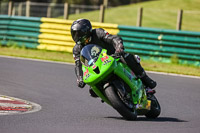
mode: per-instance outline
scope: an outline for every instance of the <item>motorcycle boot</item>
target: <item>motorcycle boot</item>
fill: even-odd
[[[147,96],[148,94],[152,95],[156,93],[156,91],[151,89],[152,88],[147,87],[146,90]]]
[[[145,86],[151,88],[152,89],[156,87],[157,85],[157,83],[153,80],[144,72],[144,75],[140,78]]]
[[[137,55],[128,54],[126,53],[124,57],[124,62],[128,65],[138,78],[142,80],[143,84],[147,87],[151,88],[151,89],[155,88],[157,84],[156,83],[156,82],[149,77],[148,76],[144,70],[140,63],[140,57]]]
[[[142,73],[142,75],[139,75],[138,78],[140,78],[142,82],[145,86],[146,91],[147,95],[152,95],[156,93],[156,91],[155,90],[151,90],[156,87],[157,83],[149,77],[148,76],[145,72],[144,70]]]

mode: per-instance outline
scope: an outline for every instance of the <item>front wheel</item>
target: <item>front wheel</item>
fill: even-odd
[[[148,118],[153,118],[153,119],[158,117],[159,116],[161,112],[161,108],[159,103],[155,96],[153,95],[149,96],[148,95],[148,100],[151,100],[151,107],[150,111],[146,114],[144,115]]]
[[[137,112],[135,107],[131,108],[128,107],[128,105],[127,107],[125,103],[123,103],[119,96],[117,92],[117,88],[116,91],[113,86],[110,86],[105,89],[105,94],[110,102],[111,102],[112,107],[117,110],[118,113],[122,115],[125,119],[130,120],[136,120],[137,116]]]

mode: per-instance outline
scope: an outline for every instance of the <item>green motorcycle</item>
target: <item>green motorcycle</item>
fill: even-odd
[[[107,55],[107,50],[100,47],[100,46],[93,44],[89,44],[91,45],[87,45],[82,49],[80,58],[82,63],[83,77],[83,81],[90,86],[97,96],[101,98],[103,102],[105,102],[113,107],[123,117],[128,120],[136,120],[138,115],[144,115],[148,118],[156,118],[160,115],[161,109],[159,103],[156,98],[153,94],[149,95],[146,94],[145,86],[143,85],[141,80],[137,78],[128,66],[122,62],[120,57],[115,55],[116,54],[111,55]]]

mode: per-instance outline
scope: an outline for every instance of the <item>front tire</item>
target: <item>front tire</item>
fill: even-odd
[[[137,112],[135,107],[131,108],[128,108],[122,101],[119,97],[118,92],[117,94],[117,90],[115,90],[113,86],[108,86],[105,90],[105,94],[110,102],[111,102],[112,107],[117,110],[117,112],[123,116],[126,120],[136,120],[137,116]]]
[[[146,114],[144,115],[148,118],[153,119],[157,118],[160,114],[161,112],[161,108],[159,103],[157,99],[154,95],[150,95],[152,96],[148,96],[148,100],[151,100],[151,107],[150,111]]]

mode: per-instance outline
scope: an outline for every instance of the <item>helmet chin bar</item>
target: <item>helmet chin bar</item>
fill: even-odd
[[[92,37],[90,36],[86,41],[88,42],[84,42],[87,44],[91,42]]]
[[[92,37],[91,36],[87,39],[86,39],[84,43],[81,43],[81,41],[78,41],[77,44],[80,45],[85,45],[91,42]]]
[[[91,35],[87,40],[86,38],[84,45],[89,44],[91,41]]]
[[[81,45],[81,41],[78,41],[77,44],[80,45]]]

